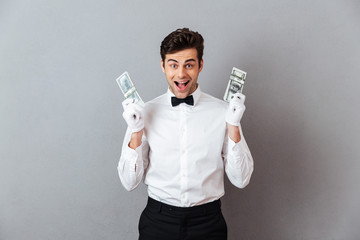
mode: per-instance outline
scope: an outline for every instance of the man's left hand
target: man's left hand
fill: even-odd
[[[240,93],[236,93],[230,101],[228,109],[226,115],[226,122],[234,126],[240,126],[240,121],[246,108],[244,104],[246,98],[244,94]]]

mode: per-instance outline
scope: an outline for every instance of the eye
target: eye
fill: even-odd
[[[192,64],[188,64],[187,63],[186,68],[192,68]]]
[[[176,68],[178,66],[175,64],[171,64],[170,67],[172,68]]]

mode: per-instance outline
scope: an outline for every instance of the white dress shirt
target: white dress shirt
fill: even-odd
[[[128,130],[125,136],[118,168],[119,177],[124,187],[129,191],[135,189],[143,178],[148,188],[148,195],[152,198],[161,202],[175,206],[186,207],[204,204],[218,199],[224,195],[224,169],[231,183],[240,188],[244,187],[249,183],[253,168],[253,160],[240,126],[241,142],[235,143],[228,137],[225,117],[228,103],[204,93],[199,88],[192,94],[194,98],[194,107],[183,103],[175,107],[171,107],[171,97],[174,96],[170,91],[146,103],[144,109],[144,118],[145,124],[142,144],[134,150],[127,147],[132,133]]]

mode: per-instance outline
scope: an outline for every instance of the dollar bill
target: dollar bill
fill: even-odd
[[[229,81],[223,99],[228,102],[232,99],[234,94],[238,92],[242,92],[244,85],[247,72],[246,74],[246,72],[234,67],[233,68],[231,72]]]
[[[125,98],[129,98],[134,100],[134,104],[135,103],[142,105],[144,104],[133,83],[130,77],[128,72],[125,71],[121,76],[116,79],[116,81],[122,92]]]

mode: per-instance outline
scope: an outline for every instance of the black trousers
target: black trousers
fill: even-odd
[[[198,206],[186,208],[180,207],[176,207],[162,203],[148,197],[148,203],[141,215],[139,223],[139,240],[227,240],[227,226],[221,210],[221,204],[220,200]]]

